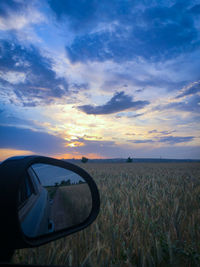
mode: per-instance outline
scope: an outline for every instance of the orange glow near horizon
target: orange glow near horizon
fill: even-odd
[[[2,161],[10,157],[16,156],[27,155],[35,154],[31,151],[22,150],[8,149],[0,149],[0,161]]]
[[[47,156],[59,159],[80,159],[84,156],[88,158],[89,159],[104,159],[104,157],[103,157],[98,154],[94,153],[90,153],[82,154],[76,153],[72,154],[68,153],[69,154],[53,155],[45,155]],[[31,151],[22,150],[8,149],[0,149],[0,161],[3,161],[10,157],[16,156],[31,155],[38,154]]]
[[[105,158],[99,155],[100,154],[92,153],[80,154],[76,153],[78,154],[68,154],[56,155],[52,156],[58,159],[81,159],[83,156],[88,158],[89,159],[103,159]]]

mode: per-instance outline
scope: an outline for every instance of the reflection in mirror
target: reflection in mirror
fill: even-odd
[[[27,237],[35,237],[71,227],[76,226],[87,219],[92,209],[92,199],[90,189],[86,181],[76,173],[67,169],[47,164],[33,164],[28,170],[26,179],[24,181],[21,185],[19,193],[19,201],[18,206],[19,214],[19,218],[22,230]]]

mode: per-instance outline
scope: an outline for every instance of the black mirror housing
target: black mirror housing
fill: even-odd
[[[79,167],[68,162],[47,157],[39,156],[27,156],[23,157],[16,157],[8,159],[1,164],[0,165],[0,209],[1,213],[0,228],[0,247],[3,248],[17,249],[38,246],[79,231],[90,225],[97,217],[100,209],[100,199],[98,189],[94,181],[88,173]],[[90,190],[92,201],[92,207],[89,216],[82,222],[76,225],[38,237],[27,237],[22,231],[19,219],[18,210],[18,202],[20,186],[27,176],[27,171],[30,166],[37,163],[41,163],[59,167],[69,170],[81,176],[87,183]]]

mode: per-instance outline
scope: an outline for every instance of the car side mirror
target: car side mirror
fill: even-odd
[[[96,184],[88,173],[76,165],[63,161],[46,157],[36,156],[27,156],[25,157],[17,157],[11,158],[3,162],[0,166],[0,202],[1,214],[0,229],[1,239],[0,247],[21,248],[38,246],[59,238],[76,232],[90,225],[96,218],[99,212],[100,204],[99,193]]]

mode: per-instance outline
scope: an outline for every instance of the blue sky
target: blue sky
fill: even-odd
[[[178,1],[112,0],[108,1],[86,0],[29,0],[0,0],[0,142],[1,160],[9,156],[25,154],[38,154],[61,158],[78,158],[84,155],[91,158],[136,157],[189,158],[200,159],[200,2],[195,0],[189,1]]]

